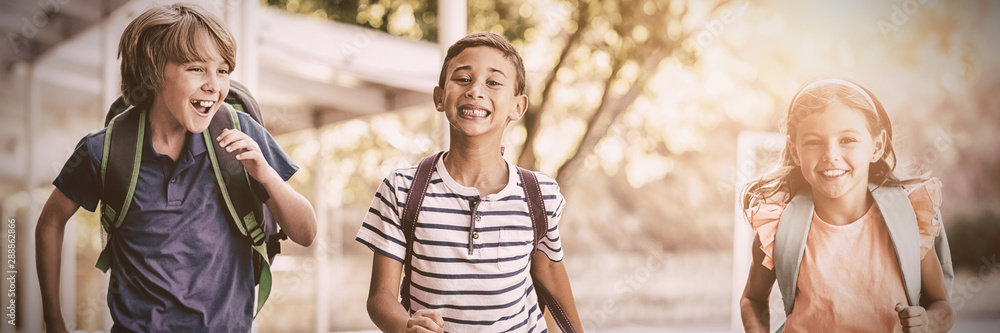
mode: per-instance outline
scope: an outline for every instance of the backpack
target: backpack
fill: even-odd
[[[440,152],[423,159],[418,166],[404,208],[401,223],[406,243],[406,253],[404,261],[404,274],[401,289],[402,304],[409,312],[410,304],[411,261],[413,254],[413,247],[415,228],[418,222],[417,218],[430,181],[430,176],[439,158],[445,153]],[[520,178],[527,203],[534,233],[533,246],[529,259],[537,249],[541,239],[545,237],[548,229],[548,220],[538,180],[532,171],[517,167],[517,171]],[[562,307],[551,293],[539,283],[532,269],[532,280],[538,299],[539,308],[543,314],[547,307],[553,311],[552,316],[562,332],[573,333],[577,332]]]
[[[870,184],[869,189],[882,214],[897,257],[909,306],[919,306],[921,287],[919,237],[915,214],[906,192],[902,187],[884,187]],[[805,222],[811,221],[815,209],[810,191],[803,191],[794,196],[781,215],[776,233],[774,247],[774,270],[782,297],[786,314],[791,314],[794,306],[799,268],[804,252],[810,224]],[[943,226],[935,240],[935,247],[941,266],[947,290],[951,293],[954,277],[954,271],[945,229]],[[933,219],[940,220],[941,216],[939,212]]]
[[[251,243],[254,250],[252,254],[255,283],[260,285],[256,313],[260,312],[270,293],[271,281],[270,263],[280,251],[280,241],[287,238],[283,231],[279,230],[273,218],[252,189],[250,178],[241,164],[232,153],[219,146],[214,139],[225,129],[241,129],[237,112],[246,112],[263,127],[263,122],[259,106],[245,86],[230,80],[230,90],[206,130],[202,132],[218,189],[224,203],[223,209],[230,226],[236,230]],[[137,182],[146,127],[147,110],[127,105],[120,96],[112,105],[105,119],[106,131],[100,170],[103,189],[101,216],[101,223],[108,236],[107,244],[99,256],[96,267],[105,272],[110,268],[112,231],[120,226],[129,210]]]

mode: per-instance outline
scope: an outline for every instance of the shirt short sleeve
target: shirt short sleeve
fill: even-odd
[[[99,172],[98,174],[103,143],[104,130],[88,135],[79,141],[71,155],[52,184],[71,200],[85,209],[91,212],[95,211],[102,195],[102,189]]]
[[[921,260],[934,245],[935,239],[938,235],[943,224],[940,213],[940,208],[942,200],[941,189],[941,181],[937,178],[933,178],[911,188],[907,188],[908,196],[910,200],[916,216],[919,233],[920,252]]]
[[[264,128],[247,114],[243,112],[237,112],[240,118],[241,130],[257,142],[263,156],[268,163],[278,174],[284,181],[288,181],[297,171],[300,168],[295,164],[274,139]],[[262,201],[265,201],[270,197],[259,182],[254,182],[254,190],[259,194]]]
[[[394,171],[381,182],[375,194],[361,227],[356,236],[356,240],[368,247],[375,252],[403,263],[406,252],[405,238],[401,225],[402,204],[404,198],[397,197],[401,192],[408,191],[409,184],[404,184],[405,177],[404,173],[407,169],[402,169]],[[410,178],[414,172],[415,168],[408,169]],[[406,189],[400,186],[405,185]]]
[[[538,249],[548,257],[552,262],[559,262],[563,260],[564,255],[560,237],[560,232],[559,223],[566,203],[558,185],[554,179],[547,175],[536,172],[537,177],[541,188],[548,218],[548,229],[544,238],[539,241]]]
[[[747,209],[747,214],[750,218],[751,225],[756,231],[761,243],[760,248],[766,256],[762,260],[761,264],[765,267],[773,270],[774,266],[773,256],[774,246],[778,223],[785,206],[783,205],[767,204]]]

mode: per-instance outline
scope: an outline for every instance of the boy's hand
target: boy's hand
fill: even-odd
[[[266,177],[278,177],[277,173],[270,166],[265,159],[261,152],[258,144],[246,134],[238,130],[232,129],[225,129],[220,136],[216,138],[221,147],[225,148],[227,152],[235,152],[237,160],[241,162],[248,173],[252,177],[260,183],[266,183],[269,179]]]
[[[896,304],[894,309],[898,314],[900,322],[902,325],[903,332],[929,332],[929,320],[925,308],[918,306],[909,307],[901,302]]]
[[[428,332],[443,333],[443,326],[444,324],[442,316],[436,311],[423,309],[425,310],[419,310],[407,320],[405,333],[418,333]]]

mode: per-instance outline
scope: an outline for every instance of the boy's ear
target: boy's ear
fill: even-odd
[[[436,110],[440,112],[444,112],[443,99],[443,89],[440,89],[442,88],[436,86],[433,91],[433,101],[435,105]]]
[[[528,98],[526,94],[522,94],[515,97],[515,103],[513,112],[509,115],[509,119],[514,121],[518,120],[522,118],[526,112],[528,107]]]
[[[881,159],[884,153],[887,141],[887,132],[883,128],[880,133],[873,138],[873,144],[874,148],[871,163],[875,163]]]

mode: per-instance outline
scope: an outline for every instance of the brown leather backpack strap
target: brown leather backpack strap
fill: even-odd
[[[534,233],[533,247],[531,253],[531,257],[537,250],[541,241],[546,235],[548,231],[548,220],[543,197],[537,177],[532,171],[519,167],[518,166],[517,171],[522,184],[522,188],[525,196]],[[552,317],[556,322],[562,332],[571,333],[577,332],[563,308],[552,294],[539,281],[535,276],[535,270],[531,271],[533,285],[537,296],[540,310],[544,313],[546,308],[550,309]]]
[[[403,264],[404,275],[400,290],[401,302],[405,309],[410,310],[410,292],[409,292],[411,281],[411,264],[413,253],[413,247],[417,217],[430,182],[430,176],[438,159],[443,155],[443,151],[438,153],[424,158],[418,165],[412,182],[408,192],[401,220],[401,225],[406,243],[406,251]]]

